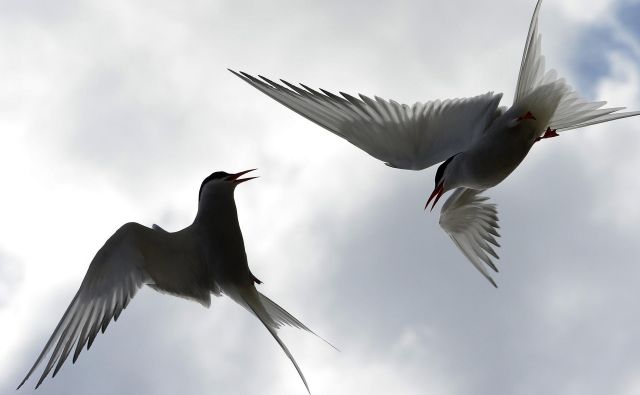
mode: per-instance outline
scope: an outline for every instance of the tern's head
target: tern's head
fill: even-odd
[[[218,171],[213,173],[203,180],[199,193],[199,201],[205,191],[214,191],[222,193],[232,193],[237,185],[246,181],[256,178],[256,177],[238,178],[243,175],[257,169],[252,169],[239,172],[234,174],[230,174],[223,171]]]
[[[426,204],[425,210],[433,199],[434,201],[431,210],[432,210],[437,202],[444,193],[451,189],[456,187],[452,182],[452,176],[455,165],[451,165],[458,154],[455,154],[440,164],[436,172],[435,179],[435,187]]]

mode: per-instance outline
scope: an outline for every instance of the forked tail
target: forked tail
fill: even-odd
[[[308,392],[310,393],[309,387],[305,377],[297,363],[287,347],[280,338],[276,331],[283,325],[287,325],[305,330],[317,336],[322,340],[326,341],[312,331],[306,326],[281,307],[259,292],[253,287],[244,287],[231,290],[224,290],[228,295],[238,303],[254,314],[262,323],[277,342],[295,367]],[[327,342],[330,345],[334,348],[334,346]]]
[[[538,32],[538,17],[542,0],[538,0],[531,22],[525,46],[519,74],[514,102],[516,104],[524,100],[536,90],[543,87],[548,91],[552,91],[560,97],[557,107],[547,126],[558,131],[570,130],[617,119],[640,115],[640,111],[626,112],[619,112],[625,107],[615,107],[605,108],[606,101],[594,102],[581,98],[576,91],[561,78],[559,78],[555,70],[551,69],[547,71],[545,67],[545,60],[541,50],[541,36]]]

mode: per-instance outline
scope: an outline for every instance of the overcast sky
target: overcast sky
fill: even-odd
[[[177,231],[193,220],[200,181],[216,169],[232,172],[257,167],[260,178],[237,188],[236,199],[251,269],[264,283],[259,289],[342,350],[338,353],[313,336],[290,328],[281,332],[308,379],[313,394],[621,394],[640,394],[640,176],[640,119],[633,118],[569,132],[537,144],[519,169],[488,194],[499,207],[502,234],[496,290],[473,268],[438,226],[438,214],[421,210],[433,187],[434,168],[420,173],[391,169],[270,99],[229,73],[227,67],[332,90],[375,95],[407,103],[438,98],[473,96],[491,90],[505,93],[505,105],[511,101],[534,0],[348,2],[338,1],[267,1],[249,5],[238,1],[77,1],[0,0],[0,323],[0,394],[11,394],[37,356],[76,291],[95,252],[122,223],[133,221]],[[193,302],[161,295],[145,287],[121,316],[73,366],[69,360],[55,379],[45,381],[39,394],[279,394],[306,393],[295,370],[259,321],[226,298],[216,298],[208,310]],[[636,0],[546,0],[541,12],[540,26],[547,62],[589,98],[640,110],[640,2]],[[37,380],[30,380],[20,392],[30,394]]]

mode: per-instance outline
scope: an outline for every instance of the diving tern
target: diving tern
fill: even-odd
[[[323,89],[319,92],[303,84],[296,86],[281,79],[282,85],[262,76],[258,78],[243,72],[230,71],[262,92],[294,111],[346,140],[391,167],[410,170],[422,170],[440,162],[435,178],[435,187],[426,205],[433,201],[432,210],[440,197],[449,190],[455,190],[442,207],[439,223],[455,244],[471,262],[493,285],[497,286],[487,268],[499,271],[491,258],[499,259],[492,246],[498,247],[498,221],[496,205],[487,202],[488,198],[481,195],[483,191],[500,183],[519,165],[537,141],[557,136],[559,132],[632,116],[640,115],[640,111],[619,113],[624,107],[604,108],[605,102],[591,102],[580,97],[553,69],[545,71],[545,61],[541,51],[541,38],[537,26],[541,0],[536,5],[530,25],[521,62],[514,100],[511,107],[499,106],[502,95],[490,92],[474,97],[418,102],[410,106],[377,97],[372,98],[362,95],[357,98],[341,91],[339,96]]]
[[[275,331],[281,326],[288,325],[313,333],[310,329],[256,289],[255,284],[262,283],[250,271],[238,219],[234,196],[235,186],[257,177],[239,178],[253,169],[232,174],[220,171],[212,173],[201,183],[197,213],[192,225],[174,233],[168,232],[154,224],[151,229],[133,222],[124,225],[111,236],[97,253],[91,263],[78,291],[34,364],[18,387],[22,386],[52,349],[52,353],[37,384],[36,389],[52,369],[55,376],[74,347],[73,360],[74,364],[85,344],[89,350],[100,329],[104,332],[112,318],[116,321],[141,286],[146,285],[160,292],[193,300],[208,308],[211,302],[211,293],[216,296],[227,295],[258,318],[290,359],[309,392],[309,387],[301,370],[288,349]]]

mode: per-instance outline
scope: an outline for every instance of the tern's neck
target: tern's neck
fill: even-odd
[[[221,191],[211,190],[202,194],[199,203],[195,221],[198,222],[208,223],[213,221],[219,224],[224,223],[226,219],[237,222],[237,212],[233,192],[231,191]]]

